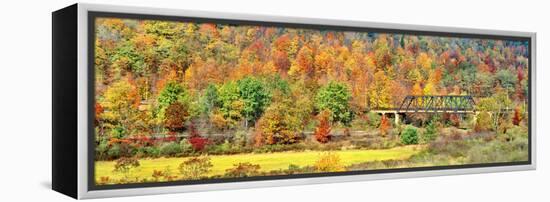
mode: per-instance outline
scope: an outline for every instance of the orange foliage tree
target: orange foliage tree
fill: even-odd
[[[391,127],[391,123],[390,123],[388,118],[384,115],[382,115],[379,128],[380,132],[383,136],[386,136],[388,134]]]
[[[330,140],[331,136],[330,134],[331,130],[330,121],[330,113],[332,113],[328,110],[322,110],[317,117],[319,124],[318,123],[316,130],[315,128],[314,136],[317,141],[321,143],[326,143]]]
[[[519,125],[521,122],[523,118],[521,113],[521,109],[518,107],[517,106],[514,110],[514,113],[512,121],[514,125]]]

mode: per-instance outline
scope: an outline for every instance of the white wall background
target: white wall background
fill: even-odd
[[[542,0],[500,1],[465,0],[444,2],[440,0],[429,1],[419,0],[380,0],[374,1],[330,0],[301,1],[295,0],[250,1],[240,0],[197,0],[193,1],[175,0],[123,0],[119,1],[99,0],[87,0],[91,3],[110,3],[126,5],[188,9],[306,17],[447,26],[538,32],[537,57],[538,112],[537,123],[537,141],[538,169],[533,171],[391,180],[300,186],[224,191],[105,199],[101,201],[238,201],[340,201],[532,201],[550,200],[549,139],[545,132],[549,130],[549,118],[542,115],[550,113],[550,96],[544,87],[550,87],[549,70],[549,60],[550,45],[549,6]],[[44,1],[17,0],[7,1],[0,2],[0,174],[0,201],[69,201],[67,197],[50,190],[51,176],[51,12],[76,2],[66,0]]]

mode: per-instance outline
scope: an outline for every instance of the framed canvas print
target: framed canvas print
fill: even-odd
[[[443,175],[511,171],[535,169],[535,33],[318,19],[86,4],[76,4],[53,12],[53,189],[75,198],[89,198],[229,189]]]

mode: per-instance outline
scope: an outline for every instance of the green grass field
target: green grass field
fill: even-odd
[[[319,151],[305,151],[303,152],[284,152],[253,154],[222,155],[210,156],[213,167],[208,175],[223,175],[227,169],[231,168],[235,164],[247,162],[260,165],[262,171],[267,171],[283,169],[287,169],[290,164],[301,166],[313,166],[323,152]],[[390,149],[378,150],[354,150],[332,151],[339,155],[343,167],[364,162],[387,160],[393,159],[398,160],[406,159],[422,150],[420,146],[404,146]],[[151,177],[153,170],[157,170],[164,171],[168,166],[173,175],[179,175],[177,168],[186,158],[158,158],[154,159],[140,159],[140,167],[136,168],[132,170],[129,177],[142,179]],[[95,167],[96,181],[101,177],[108,177],[111,179],[121,179],[124,175],[113,171],[115,162],[113,161],[96,161]]]

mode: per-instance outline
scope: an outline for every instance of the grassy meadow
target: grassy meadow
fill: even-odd
[[[261,171],[283,170],[288,169],[291,164],[300,167],[313,166],[322,154],[322,152],[316,151],[310,151],[298,152],[289,151],[285,152],[265,153],[256,154],[252,153],[248,154],[224,155],[209,156],[214,167],[207,174],[207,176],[222,175],[236,164],[242,162],[246,162],[259,165]],[[331,151],[340,157],[340,163],[345,166],[371,161],[398,160],[408,159],[413,155],[418,153],[422,150],[422,146],[405,146],[388,149],[372,150],[353,150]],[[152,159],[141,159],[139,168],[135,169],[130,173],[129,178],[137,178],[139,179],[150,178],[154,170],[164,171],[167,167],[177,174],[177,167],[187,158],[163,158]],[[114,180],[126,177],[123,173],[112,174],[114,166],[116,162],[112,161],[99,161],[95,163],[97,180],[99,181],[100,176],[109,176]]]

